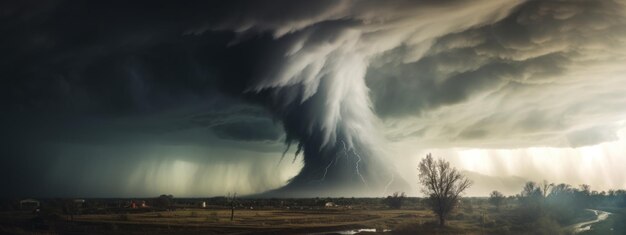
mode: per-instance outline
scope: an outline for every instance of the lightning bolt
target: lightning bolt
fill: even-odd
[[[319,180],[320,182],[325,180],[325,178],[327,174],[329,168],[333,163],[335,160],[334,158],[326,167],[322,178]]]
[[[341,140],[343,147],[344,156],[346,157],[346,160],[348,160],[348,151],[346,146],[345,141]],[[334,162],[336,163],[334,164],[337,164],[338,160]]]
[[[355,162],[356,168],[356,172],[359,176],[364,184],[367,185],[367,184],[364,178],[361,174],[359,170],[359,164],[362,159],[360,155],[353,149],[355,148],[352,148],[352,153],[353,151],[354,155],[358,157],[358,159],[356,163]]]
[[[395,173],[392,172],[391,174],[391,178],[389,182],[387,184],[384,189],[384,194],[386,195],[388,188],[393,182],[395,177]]]

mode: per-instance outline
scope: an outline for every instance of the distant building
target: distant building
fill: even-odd
[[[32,210],[36,209],[40,206],[40,202],[38,200],[32,199],[25,199],[20,201],[20,209],[25,210]]]
[[[85,201],[84,199],[74,199],[73,201],[76,207],[80,208],[84,207]]]
[[[335,203],[331,202],[327,202],[326,204],[325,202],[325,207],[336,207],[337,205]]]

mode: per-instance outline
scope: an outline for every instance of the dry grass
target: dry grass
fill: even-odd
[[[74,216],[74,222],[63,219],[53,224],[55,231],[79,234],[83,231],[90,231],[83,234],[192,234],[248,233],[252,232],[270,234],[298,234],[303,233],[337,231],[358,228],[365,228],[382,230],[389,229],[395,234],[413,234],[417,232],[425,234],[516,234],[509,232],[510,224],[498,220],[505,219],[510,212],[497,212],[488,210],[485,206],[475,206],[470,209],[462,209],[450,217],[447,228],[441,228],[436,224],[434,215],[428,210],[416,208],[397,210],[373,208],[365,209],[332,208],[281,209],[240,209],[235,211],[234,221],[230,221],[230,209],[181,209],[176,211],[142,212],[135,211],[113,214],[90,214]]]
[[[128,214],[122,217],[118,215],[83,215],[75,217],[75,221],[102,223],[112,223],[158,225],[206,226],[210,227],[241,228],[270,228],[274,229],[289,228],[316,228],[350,226],[361,226],[379,228],[390,228],[408,221],[415,222],[432,220],[433,216],[429,211],[400,210],[355,210],[331,209],[309,210],[236,210],[234,221],[230,221],[230,210],[213,210],[191,209],[166,212],[161,212],[134,214]]]

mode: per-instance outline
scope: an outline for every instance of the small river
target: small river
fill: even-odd
[[[608,218],[608,217],[611,213],[605,211],[590,209],[586,209],[593,212],[594,212],[596,216],[596,219],[579,223],[575,224],[570,227],[574,229],[574,233],[579,233],[581,232],[590,230],[592,224],[602,221]]]
[[[569,226],[574,229],[574,233],[578,233],[590,230],[592,224],[602,221],[608,218],[611,213],[609,212],[598,210],[590,209],[586,209],[592,212],[596,215],[595,219],[579,223]],[[347,235],[356,234],[362,232],[377,232],[377,229],[353,229],[351,230],[334,231],[330,232],[316,233],[314,234],[334,234]],[[379,229],[378,232],[388,232],[392,230],[386,229],[381,231]]]
[[[326,232],[310,234],[308,235],[322,235],[331,234],[346,235],[350,235],[357,234],[363,232],[388,232],[392,231],[388,229],[380,230],[382,229],[367,228],[364,228],[360,229],[355,229],[336,231]]]

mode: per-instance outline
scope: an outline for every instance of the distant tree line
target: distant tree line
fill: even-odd
[[[562,225],[571,224],[581,211],[589,208],[608,207],[626,207],[626,190],[610,190],[606,192],[591,191],[589,185],[582,184],[577,188],[567,184],[552,184],[545,181],[541,183],[528,182],[524,185],[523,189],[517,197],[519,202],[519,213],[529,220],[545,217],[552,219]]]
[[[400,193],[396,192],[392,195],[391,195],[384,199],[384,203],[390,207],[388,208],[396,209],[400,209],[402,206],[406,197],[406,196],[404,192]]]
[[[564,227],[586,219],[593,219],[595,215],[585,209],[612,207],[610,208],[626,208],[626,190],[592,191],[589,185],[584,184],[577,187],[562,183],[555,184],[544,181],[540,183],[532,182],[526,182],[519,195],[508,197],[497,191],[491,192],[487,201],[496,211],[500,211],[505,204],[509,208],[508,212],[514,222],[523,228],[530,228],[530,233],[537,234],[561,234]],[[461,204],[463,192],[471,186],[472,182],[446,161],[442,159],[434,159],[429,153],[425,158],[421,160],[418,167],[420,184],[422,191],[427,197],[425,201],[436,216],[440,226],[445,226],[446,222]],[[391,208],[400,209],[405,198],[404,194],[396,193],[387,197],[384,202]],[[471,209],[471,204],[465,205]]]

